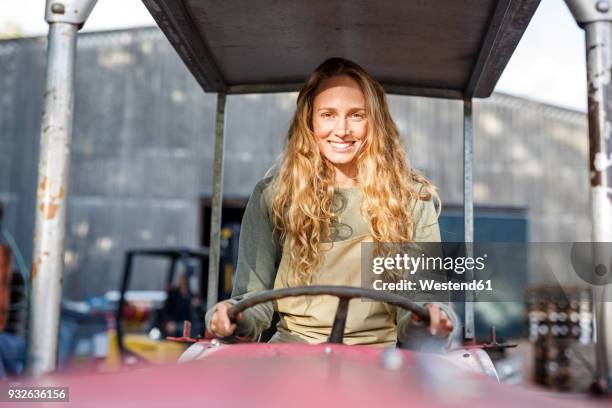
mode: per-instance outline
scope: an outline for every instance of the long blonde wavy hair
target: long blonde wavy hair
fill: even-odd
[[[370,233],[376,243],[410,243],[413,239],[413,220],[411,209],[415,199],[428,200],[435,196],[440,203],[436,189],[431,182],[409,165],[401,145],[398,129],[391,117],[383,87],[357,63],[341,58],[330,58],[317,67],[300,90],[297,101],[297,107],[288,131],[286,146],[278,172],[274,178],[273,185],[274,197],[272,203],[273,224],[282,244],[290,251],[290,266],[297,283],[308,284],[314,271],[320,267],[324,254],[319,244],[329,239],[332,225],[337,218],[334,208],[335,172],[333,164],[321,154],[313,132],[312,118],[314,98],[321,83],[327,79],[337,76],[349,76],[359,84],[365,97],[367,126],[367,133],[362,147],[356,156],[358,184],[363,194],[361,212],[369,224]],[[413,187],[414,181],[424,185],[420,195]]]

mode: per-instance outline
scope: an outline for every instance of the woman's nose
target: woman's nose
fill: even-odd
[[[347,119],[341,118],[338,122],[336,127],[336,131],[335,132],[337,136],[346,136],[350,134],[351,132],[349,124]]]

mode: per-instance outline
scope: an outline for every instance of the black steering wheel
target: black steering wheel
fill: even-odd
[[[288,297],[323,295],[330,295],[339,298],[339,301],[330,335],[328,339],[328,343],[342,343],[348,310],[349,301],[354,298],[365,298],[393,305],[415,313],[425,324],[429,325],[429,311],[422,306],[399,295],[391,293],[356,287],[324,285],[318,286],[307,286],[263,291],[242,300],[233,305],[228,312],[230,320],[235,323],[238,314],[255,305]]]

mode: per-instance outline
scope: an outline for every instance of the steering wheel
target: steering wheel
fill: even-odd
[[[256,305],[267,302],[289,297],[324,295],[330,295],[339,298],[339,301],[330,335],[328,339],[328,343],[342,343],[348,310],[349,301],[354,298],[365,298],[393,305],[415,313],[425,324],[429,325],[429,314],[428,310],[416,303],[396,294],[357,287],[324,285],[317,286],[307,286],[261,291],[238,302],[231,307],[228,312],[229,317],[232,322],[236,323],[236,316],[247,309]]]

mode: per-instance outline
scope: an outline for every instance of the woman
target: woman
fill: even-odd
[[[235,301],[262,290],[307,285],[338,285],[361,286],[361,242],[398,243],[441,241],[433,199],[437,194],[431,183],[409,167],[400,144],[399,133],[390,115],[384,91],[381,85],[356,63],[340,58],[331,58],[322,63],[311,75],[299,93],[296,111],[289,129],[286,149],[278,173],[258,183],[248,203],[242,223],[237,272],[232,299],[219,303],[207,313],[207,328],[215,336],[235,335],[255,339],[270,325],[274,307],[270,302],[245,310],[236,324],[229,322],[228,310]],[[445,305],[434,303],[425,304],[431,315],[429,327],[424,327],[411,313],[376,302],[352,301],[349,309],[344,338],[345,344],[392,345],[398,340],[415,346],[427,338],[446,342],[457,323],[453,311]],[[338,300],[330,296],[283,298],[275,303],[281,319],[272,341],[323,343],[329,335]]]

